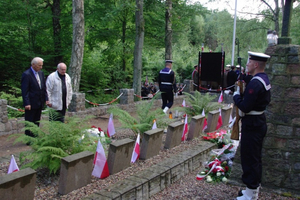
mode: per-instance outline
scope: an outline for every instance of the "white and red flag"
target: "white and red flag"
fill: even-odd
[[[223,92],[222,90],[218,100],[218,103],[222,103],[223,101]]]
[[[155,119],[152,127],[152,130],[157,128],[156,121]]]
[[[233,120],[231,113],[230,115],[228,124],[229,123],[230,124]]]
[[[188,131],[188,123],[187,114],[185,117],[185,121],[184,125],[183,132],[182,136],[181,141],[185,141],[186,135]]]
[[[222,122],[221,109],[219,109],[219,116],[217,126],[216,127],[216,131],[217,129],[218,131],[219,127],[220,129],[223,124]]]
[[[115,134],[115,130],[113,120],[113,115],[111,112],[109,119],[108,125],[107,132],[108,137],[110,137],[114,135]]]
[[[139,158],[140,154],[140,134],[138,134],[135,145],[133,151],[131,161],[131,163],[137,162],[135,161]]]
[[[92,175],[101,179],[105,178],[109,176],[109,170],[105,154],[104,150],[100,141],[99,139],[96,152],[94,160],[94,168],[92,172]]]
[[[186,107],[185,99],[183,99],[182,106],[182,107]]]
[[[10,163],[8,170],[8,171],[7,175],[8,174],[15,172],[20,170],[19,169],[15,160],[14,156],[12,155]]]
[[[149,85],[148,76],[146,76],[145,84],[147,87],[148,83]]]
[[[203,126],[202,132],[203,131],[207,128],[207,118],[206,120],[204,109],[203,108],[202,115],[203,116],[205,117],[204,121]]]

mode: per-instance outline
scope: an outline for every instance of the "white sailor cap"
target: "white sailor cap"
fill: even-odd
[[[267,61],[270,57],[269,55],[262,53],[248,51],[249,58],[250,60],[254,60],[258,61],[267,62]]]
[[[173,63],[173,61],[171,60],[165,60],[165,63]]]

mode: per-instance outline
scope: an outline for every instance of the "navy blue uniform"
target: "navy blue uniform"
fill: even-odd
[[[241,161],[243,172],[242,179],[249,189],[254,189],[258,188],[261,181],[262,171],[262,163],[261,159],[263,138],[265,137],[267,131],[266,118],[263,112],[271,100],[271,96],[270,92],[271,86],[268,77],[265,73],[257,73],[251,80],[247,85],[243,97],[240,95],[234,95],[233,99],[235,103],[240,110],[246,114],[242,118],[241,141]]]
[[[159,84],[159,88],[162,93],[161,92],[162,102],[162,108],[163,110],[166,106],[169,108],[171,108],[173,104],[174,99],[174,95],[173,90],[176,91],[175,73],[169,68],[166,67],[160,71],[158,79]]]

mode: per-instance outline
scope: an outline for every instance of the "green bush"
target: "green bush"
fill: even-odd
[[[7,105],[19,109],[23,109],[23,102],[21,94],[21,89],[16,87],[12,87],[5,85],[3,85],[7,87],[6,93],[5,91],[1,91],[0,94],[0,99],[4,99],[7,100]],[[8,114],[8,118],[10,119],[13,118],[22,117],[24,116],[24,112],[7,107]]]
[[[218,109],[221,107],[219,103],[215,102],[211,102],[218,96],[216,95],[212,95],[208,93],[202,94],[200,92],[196,91],[195,90],[194,94],[190,94],[185,92],[183,92],[186,97],[187,105],[189,106],[183,107],[179,107],[173,108],[184,112],[188,115],[191,116],[201,115],[204,108],[204,110],[207,116],[208,111],[209,112]]]

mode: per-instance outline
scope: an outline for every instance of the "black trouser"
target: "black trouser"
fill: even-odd
[[[242,179],[248,188],[253,189],[258,188],[261,182],[262,172],[262,150],[263,140],[266,134],[267,130],[266,119],[264,114],[260,115],[247,115],[242,118],[241,142],[241,161],[243,172]]]
[[[162,101],[162,109],[163,109],[167,106],[169,108],[171,108],[173,104],[174,98],[173,90],[169,91],[164,91],[161,93]]]
[[[27,121],[32,122],[38,126],[39,126],[39,122],[41,117],[41,114],[42,110],[40,109],[33,109],[29,110],[25,110],[25,121]],[[31,131],[27,130],[25,130],[25,134],[32,137],[36,137],[35,136]]]

